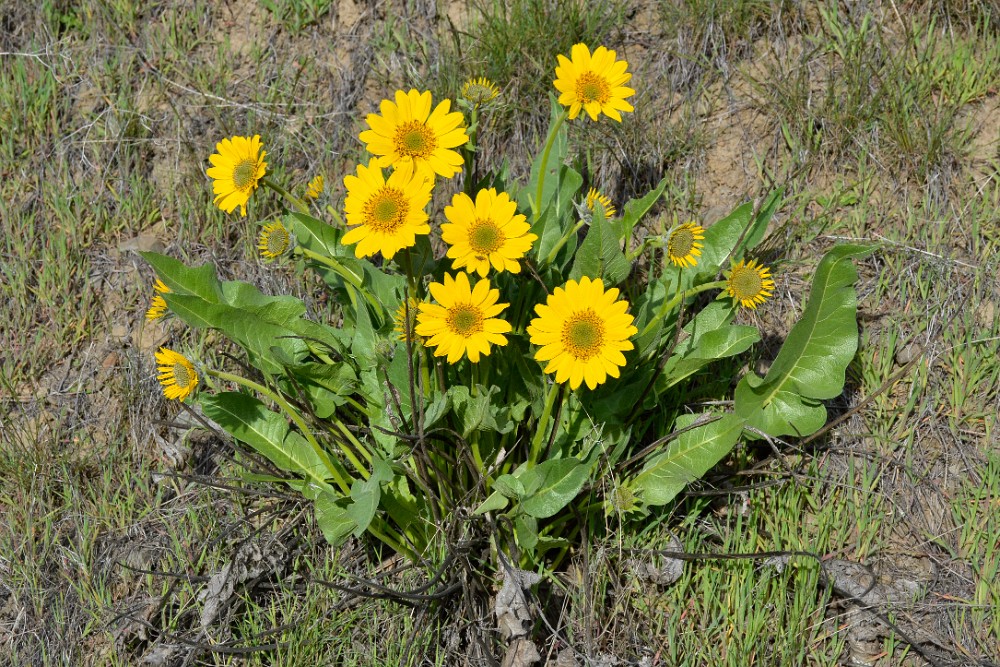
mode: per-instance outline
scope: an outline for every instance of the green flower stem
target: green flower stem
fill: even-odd
[[[563,235],[556,244],[545,259],[545,264],[551,264],[555,259],[558,253],[573,235],[575,235],[586,223],[581,220],[568,230]]]
[[[282,409],[289,418],[296,424],[315,452],[345,495],[350,493],[351,484],[346,470],[332,459],[316,440],[302,418],[295,409],[280,396],[266,387],[253,381],[240,376],[217,370],[207,369],[208,374],[220,379],[232,382],[268,397]],[[325,485],[325,481],[320,479],[315,473],[305,470],[309,476]],[[365,478],[369,477],[367,471],[363,471]]]
[[[328,205],[326,209],[328,213],[334,220],[337,224],[337,226],[342,228],[346,226],[342,216],[340,214],[333,206]]]
[[[404,554],[412,562],[419,562],[419,556],[411,549],[407,546],[403,537],[386,524],[381,518],[375,517],[369,525],[367,531],[398,553]]]
[[[296,246],[296,251],[301,252],[303,256],[326,266],[331,269],[346,281],[352,287],[365,298],[366,301],[375,309],[376,313],[382,312],[384,308],[374,295],[370,294],[368,290],[364,289],[361,278],[350,271],[335,259],[300,246]]]
[[[651,333],[662,319],[683,300],[699,293],[714,289],[719,289],[726,286],[727,281],[716,281],[694,287],[677,294],[671,299],[665,302],[643,330],[638,337],[640,339]]]
[[[333,416],[331,416],[337,428],[356,450],[360,452],[362,456],[370,465],[373,461],[373,457],[371,453],[351,432],[342,421]],[[365,478],[369,476],[367,472],[367,467],[360,463],[349,449],[342,448],[345,454],[362,473]]]
[[[309,215],[309,208],[302,200],[296,197],[279,185],[275,183],[265,176],[260,179],[260,182],[288,200],[296,209],[305,214]]]
[[[546,144],[543,150],[541,162],[541,167],[538,179],[534,204],[534,220],[536,223],[542,214],[541,203],[544,183],[548,160],[558,132],[562,125],[568,117],[568,109],[563,111],[557,120],[547,138]]]
[[[331,269],[359,291],[363,291],[361,278],[350,272],[347,268],[331,257],[326,256],[301,246],[296,246],[296,250],[300,252],[306,257],[325,265]]]
[[[560,391],[561,383],[553,381],[552,385],[547,395],[542,414],[536,426],[536,431],[531,444],[531,448],[529,454],[529,465],[532,466],[537,463],[542,448],[546,441],[546,433],[548,429],[548,423],[551,417],[556,398]]]

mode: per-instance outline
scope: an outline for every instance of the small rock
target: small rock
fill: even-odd
[[[894,358],[895,362],[898,366],[904,366],[920,355],[923,351],[921,346],[915,343],[910,343],[897,351]]]
[[[121,252],[130,251],[139,251],[163,253],[166,248],[165,244],[154,234],[144,233],[121,242],[118,247]]]

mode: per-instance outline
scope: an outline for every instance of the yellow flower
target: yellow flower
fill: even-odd
[[[479,280],[473,288],[466,273],[459,273],[455,278],[445,273],[443,284],[434,282],[429,285],[429,289],[437,304],[424,303],[419,306],[416,331],[418,335],[428,337],[427,345],[435,348],[435,356],[447,356],[447,361],[452,364],[457,362],[466,354],[471,362],[477,363],[481,355],[490,355],[490,344],[506,345],[508,341],[504,334],[513,330],[509,323],[496,317],[510,304],[497,302],[499,298],[499,290],[491,288],[489,281],[485,279]]]
[[[444,213],[449,222],[441,225],[442,240],[450,246],[446,256],[453,259],[453,269],[464,268],[468,273],[478,272],[481,277],[486,277],[491,264],[497,272],[508,271],[512,273],[520,273],[520,265],[516,260],[524,256],[538,237],[532,233],[524,215],[516,213],[516,205],[505,192],[498,193],[493,188],[481,190],[477,193],[475,203],[465,192],[454,195],[451,206],[445,207]]]
[[[211,166],[206,172],[208,176],[214,179],[213,190],[216,196],[214,202],[219,208],[228,213],[232,212],[238,205],[241,209],[241,215],[246,217],[246,204],[266,172],[265,152],[261,152],[261,142],[258,134],[251,138],[239,136],[224,139],[216,145],[217,153],[210,155]]]
[[[198,375],[190,361],[182,355],[163,346],[155,355],[159,372],[158,381],[163,386],[166,399],[182,401],[193,392],[199,381]]]
[[[323,193],[325,184],[324,177],[321,175],[317,175],[308,183],[306,195],[307,198],[316,199]]]
[[[704,239],[704,228],[690,222],[681,225],[670,234],[667,243],[667,258],[677,267],[694,267],[697,263],[697,259],[701,254],[701,250],[704,246],[699,241]]]
[[[531,342],[541,347],[535,353],[535,360],[548,363],[543,372],[556,374],[555,380],[560,383],[568,381],[572,390],[585,381],[590,390],[605,382],[608,376],[619,378],[619,367],[627,363],[622,352],[635,348],[629,338],[637,332],[632,316],[626,312],[629,304],[624,300],[616,300],[620,292],[616,287],[605,291],[602,280],[582,277],[579,283],[570,279],[563,288],[558,286],[544,304],[534,306],[538,317],[533,319],[527,329]]]
[[[166,301],[161,295],[171,291],[168,286],[164,284],[161,280],[157,279],[154,285],[154,289],[157,293],[151,300],[151,304],[145,315],[146,321],[153,321],[162,317],[166,314],[168,307]]]
[[[264,225],[260,234],[257,247],[263,257],[269,260],[273,260],[286,252],[291,244],[291,236],[289,231],[281,222],[277,221]]]
[[[575,119],[582,109],[596,122],[600,112],[621,123],[620,111],[631,112],[635,109],[624,99],[636,93],[633,89],[623,86],[631,79],[631,74],[627,72],[628,62],[616,60],[616,52],[600,45],[592,55],[588,47],[580,42],[571,48],[571,60],[559,54],[554,85],[560,93],[559,103],[569,107],[569,119]]]
[[[394,319],[396,325],[394,329],[399,340],[405,342],[408,338],[413,341],[418,341],[420,336],[415,335],[416,319],[422,300],[412,297],[410,297],[400,304],[395,313]]]
[[[770,275],[770,270],[752,260],[748,263],[742,260],[726,273],[727,283],[726,289],[730,296],[743,306],[754,309],[772,295],[775,284]]]
[[[605,217],[610,218],[615,215],[616,210],[608,196],[603,194],[593,187],[588,190],[586,201],[586,206],[590,211],[594,211],[595,206],[598,202],[603,208]]]
[[[345,245],[358,244],[354,251],[357,257],[367,257],[379,252],[387,259],[391,259],[398,250],[415,245],[417,234],[429,234],[428,214],[423,210],[430,200],[434,183],[413,172],[412,163],[402,162],[386,180],[381,169],[377,165],[377,159],[372,158],[367,167],[358,164],[357,175],[348,175],[343,179],[347,190],[345,208],[347,225],[352,227],[340,241]]]
[[[472,105],[478,106],[483,105],[491,101],[497,97],[499,93],[497,86],[491,81],[483,76],[477,79],[475,78],[466,81],[461,90],[461,96]]]
[[[421,93],[416,90],[405,92],[398,90],[395,94],[395,103],[389,100],[382,100],[380,107],[381,115],[369,114],[365,120],[371,129],[361,132],[360,137],[369,152],[379,157],[377,163],[379,167],[397,166],[411,162],[418,173],[432,180],[435,174],[449,178],[461,171],[463,157],[453,149],[469,141],[461,112],[449,112],[452,101],[445,99],[431,112],[432,96],[429,90]]]

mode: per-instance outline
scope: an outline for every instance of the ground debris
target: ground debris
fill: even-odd
[[[649,559],[643,559],[633,558],[626,561],[632,572],[640,581],[649,583],[659,586],[668,586],[679,580],[683,573],[684,561],[666,556],[654,556]],[[683,552],[683,546],[676,536],[672,535],[668,548],[670,551]]]
[[[504,581],[494,603],[494,610],[497,617],[499,631],[503,639],[507,640],[525,636],[528,632],[525,623],[530,625],[532,618],[527,599],[524,591],[541,581],[541,576],[536,573],[514,568],[505,568],[504,573]]]
[[[237,551],[232,560],[211,577],[204,590],[199,594],[199,598],[204,604],[200,619],[200,625],[203,630],[211,625],[229,605],[237,585],[274,571],[283,564],[285,548],[275,540],[265,546],[256,542],[246,541]]]

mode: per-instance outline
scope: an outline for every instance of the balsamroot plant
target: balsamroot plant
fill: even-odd
[[[346,195],[340,208],[323,204],[326,189],[323,177],[288,189],[270,180],[261,137],[227,137],[209,159],[216,205],[245,215],[260,185],[283,198],[288,213],[262,222],[257,246],[267,262],[294,262],[316,273],[329,289],[333,320],[315,321],[296,297],[266,295],[247,282],[219,280],[212,265],[189,267],[170,257],[145,253],[158,277],[148,319],[173,315],[192,327],[217,330],[241,348],[245,372],[197,363],[179,352],[162,348],[156,358],[167,398],[195,403],[213,421],[271,462],[281,474],[260,483],[286,485],[314,503],[318,524],[330,543],[366,533],[414,559],[422,557],[454,520],[482,516],[508,535],[497,546],[516,544],[522,562],[538,564],[561,553],[582,532],[614,520],[640,527],[650,508],[665,504],[730,453],[741,439],[810,435],[826,423],[823,401],[839,395],[857,340],[854,258],[868,251],[860,246],[837,246],[820,261],[803,311],[766,375],[733,377],[739,358],[761,339],[757,327],[736,323],[739,310],[766,307],[776,288],[770,271],[753,254],[782,198],[775,192],[756,210],[747,203],[713,224],[667,224],[651,215],[666,185],[617,207],[570,166],[569,129],[573,123],[627,122],[632,94],[628,64],[611,50],[577,45],[556,64],[550,130],[523,184],[507,172],[479,173],[478,119],[503,101],[495,84],[482,78],[468,81],[456,106],[418,90],[398,91],[367,118],[361,139],[372,157],[342,178]],[[445,188],[451,204],[433,211],[432,193]]]

